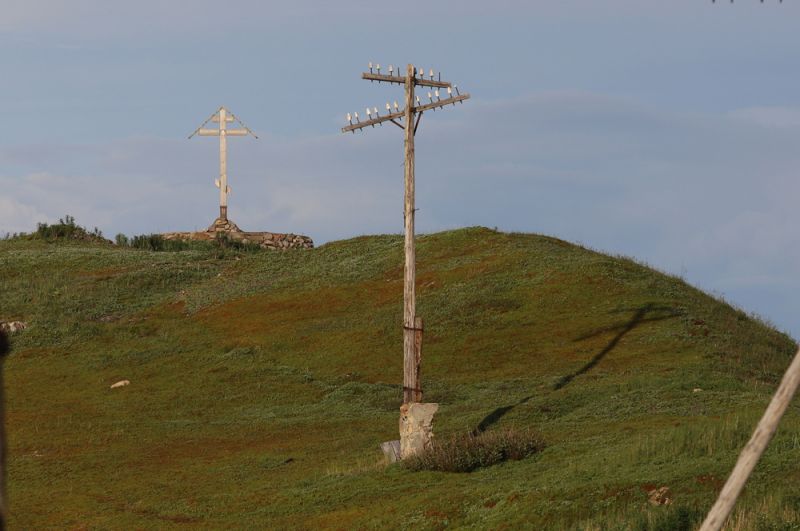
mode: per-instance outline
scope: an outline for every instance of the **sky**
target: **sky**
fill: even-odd
[[[475,225],[551,235],[606,252],[628,256],[691,282],[800,338],[800,215],[795,205],[800,195],[800,0],[719,0],[530,0],[391,2],[357,0],[276,2],[249,0],[209,1],[0,0],[0,213],[0,233],[27,231],[70,213],[81,225],[100,228],[108,236],[206,228],[217,214],[218,139],[186,137],[223,104],[260,136],[229,140],[230,217],[243,229],[309,234],[318,244],[359,235],[402,232],[403,132],[390,125],[353,135],[340,133],[347,113],[401,99],[403,89],[360,80],[368,62],[432,68],[473,96],[466,103],[424,116],[416,138],[417,229],[430,232]]]

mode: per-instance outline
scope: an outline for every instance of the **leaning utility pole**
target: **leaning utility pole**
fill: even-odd
[[[405,130],[405,163],[404,223],[405,233],[404,306],[403,330],[404,364],[403,403],[422,402],[422,392],[420,382],[421,347],[423,326],[422,319],[416,316],[414,221],[415,212],[414,147],[415,134],[423,113],[457,103],[470,98],[469,94],[459,94],[457,87],[449,82],[441,81],[440,73],[436,80],[432,69],[426,79],[424,69],[416,68],[411,64],[407,65],[405,76],[401,75],[399,67],[395,75],[394,67],[390,65],[388,75],[380,73],[380,65],[374,66],[370,63],[368,72],[362,73],[362,79],[373,81],[400,84],[405,86],[405,106],[401,111],[395,100],[393,110],[390,104],[386,103],[386,116],[380,116],[376,108],[366,109],[367,121],[359,121],[358,113],[346,115],[350,125],[342,128],[342,132],[353,132],[388,121]],[[419,96],[415,96],[415,86],[433,87],[435,96],[431,92],[427,93],[429,103],[421,104]],[[439,89],[446,89],[447,98],[440,98]]]
[[[227,222],[227,198],[232,189],[227,185],[227,136],[241,136],[252,135],[255,139],[259,138],[237,118],[223,106],[221,107],[188,137],[190,139],[196,135],[203,136],[219,136],[220,175],[219,179],[215,179],[215,184],[220,190],[220,214],[218,219],[223,222]],[[206,129],[203,127],[210,122],[219,123],[218,129]],[[239,129],[228,129],[227,124],[236,121],[242,127]]]

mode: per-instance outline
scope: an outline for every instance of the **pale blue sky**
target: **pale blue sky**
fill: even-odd
[[[546,233],[609,252],[630,255],[717,293],[800,337],[800,240],[796,207],[800,161],[800,6],[794,0],[741,0],[713,4],[708,0],[595,0],[455,2],[296,1],[292,2],[228,1],[197,1],[3,0],[0,15],[0,118],[0,232],[32,230],[36,222],[73,214],[81,224],[100,227],[109,236],[206,227],[216,214],[216,145],[214,139],[185,137],[222,103],[259,134],[260,140],[237,138],[230,142],[231,217],[245,229],[303,232],[319,242],[376,232],[400,232],[402,221],[402,137],[394,126],[356,135],[339,134],[346,113],[400,98],[399,88],[366,83],[358,78],[368,61],[434,68],[474,96],[466,105],[424,116],[417,143],[419,227],[426,232],[477,224],[503,229]]]

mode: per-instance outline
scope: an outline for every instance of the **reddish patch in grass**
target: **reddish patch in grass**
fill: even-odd
[[[610,499],[614,499],[622,497],[630,497],[630,487],[606,487],[604,494],[602,499],[606,500]]]
[[[724,484],[725,480],[717,477],[711,474],[707,474],[703,475],[696,476],[696,480],[700,485],[709,486],[716,490],[721,489]]]
[[[435,509],[428,509],[422,514],[432,522],[430,522],[434,529],[444,529],[448,527],[448,524],[451,518],[448,514],[442,511]]]
[[[343,297],[344,289],[320,288],[312,293],[302,292],[278,299],[267,295],[262,295],[242,298],[199,311],[195,318],[206,326],[219,330],[227,336],[255,335],[280,326],[297,321],[330,317],[347,309],[347,305]],[[233,322],[237,323],[234,328],[229,325]]]
[[[357,521],[367,514],[366,510],[358,508],[347,508],[337,510],[314,517],[306,520],[304,527],[308,529],[327,529],[346,530],[359,528]]]
[[[60,352],[56,349],[48,348],[29,348],[14,353],[14,357],[22,359],[38,358],[43,357],[53,356]]]
[[[128,507],[127,511],[138,515],[153,518],[178,524],[194,524],[202,521],[201,517],[192,517],[180,514],[168,515],[161,514],[154,510],[133,508]]]
[[[440,519],[447,519],[448,515],[440,510],[434,509],[427,509],[424,513],[425,518]]]
[[[107,495],[95,495],[91,497],[100,504],[109,506],[119,513],[129,513],[141,516],[179,524],[195,524],[201,522],[203,519],[199,517],[194,517],[182,514],[162,514],[156,510],[133,506],[128,502],[124,502]],[[70,529],[90,529],[86,526],[78,526]],[[191,500],[190,504],[195,505],[194,500]]]
[[[297,428],[294,433],[265,433],[263,437],[247,439],[227,439],[218,437],[189,440],[173,439],[162,445],[143,449],[143,461],[152,465],[173,465],[187,460],[196,461],[213,462],[243,453],[260,452],[283,450],[293,442],[302,440],[305,444],[309,435],[309,430]]]
[[[640,484],[640,488],[643,492],[648,493],[658,488],[658,485],[653,483],[645,483],[641,485]]]
[[[115,277],[133,270],[135,268],[129,267],[108,267],[92,270],[85,270],[76,272],[76,277],[91,278],[99,281],[104,280],[108,280]]]

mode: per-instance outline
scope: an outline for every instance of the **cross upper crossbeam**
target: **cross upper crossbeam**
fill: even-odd
[[[224,129],[226,136],[247,136],[251,131],[244,129]],[[220,136],[222,130],[218,129],[199,129],[196,134],[200,136]]]

